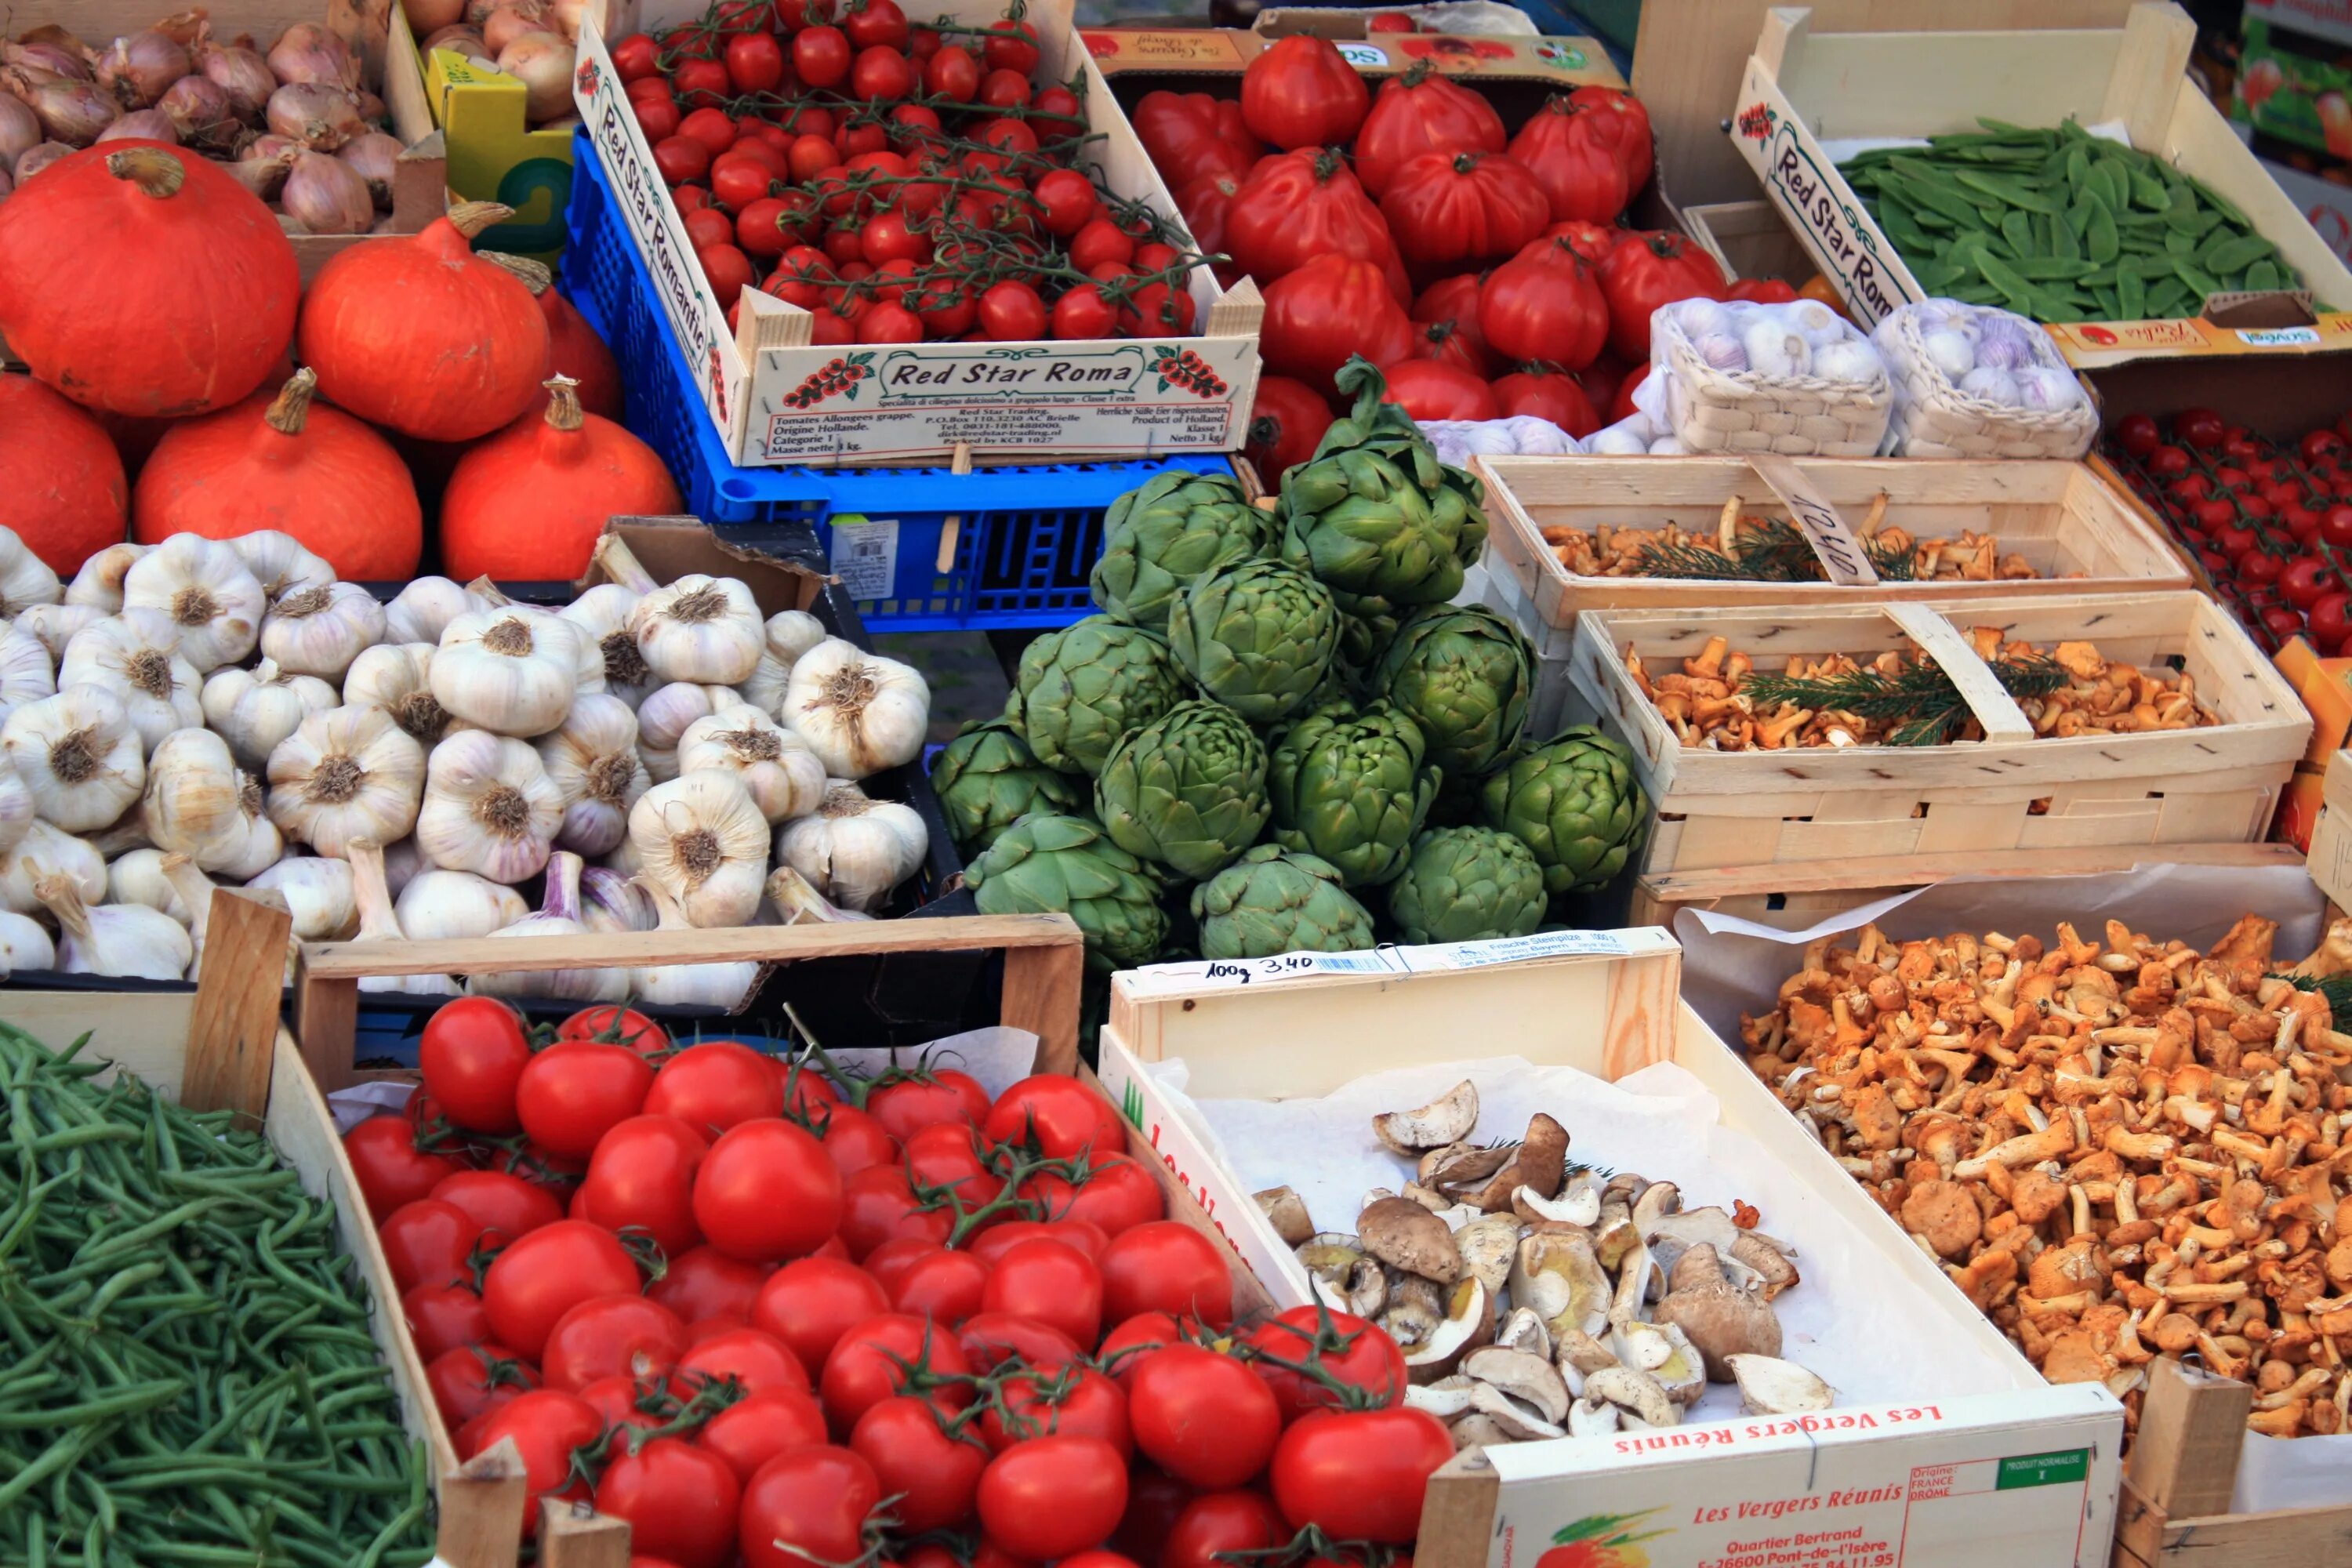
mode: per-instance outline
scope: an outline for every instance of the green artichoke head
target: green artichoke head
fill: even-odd
[[[1485,822],[1524,841],[1543,868],[1547,889],[1553,893],[1603,888],[1619,874],[1645,840],[1650,820],[1649,803],[1636,778],[1631,751],[1593,726],[1577,726],[1546,744],[1517,755],[1486,780],[1480,798]]]
[[[1509,620],[1483,606],[1433,605],[1416,612],[1402,622],[1373,672],[1371,685],[1420,726],[1429,743],[1431,761],[1450,774],[1484,773],[1521,736],[1532,691],[1535,662],[1528,640]]]
[[[1339,613],[1329,590],[1308,574],[1272,560],[1252,560],[1223,567],[1199,579],[1171,605],[1170,638],[1176,658],[1208,694],[1255,724],[1275,724],[1306,708],[1332,662],[1339,633]]]
[[[1267,756],[1264,744],[1237,713],[1217,703],[1195,700],[1179,704],[1155,722],[1125,737],[1112,751],[1095,784],[1096,812],[1117,846],[1168,868],[1181,877],[1198,880],[1213,875],[1255,842],[1270,814],[1266,792]]]
[[[930,778],[955,843],[967,858],[988,847],[1007,826],[1031,812],[1066,813],[1080,809],[1081,793],[1069,777],[1039,763],[1017,726],[1002,717],[967,722],[933,761]]]
[[[1528,847],[1511,835],[1480,827],[1447,827],[1425,831],[1415,841],[1404,870],[1390,887],[1390,911],[1408,943],[1444,943],[1527,935],[1539,928],[1548,904],[1542,868]]]
[[[1271,844],[1249,849],[1239,860],[1192,889],[1191,910],[1199,925],[1202,957],[1211,959],[1255,958],[1300,951],[1338,952],[1367,950],[1375,945],[1371,918],[1362,905],[1343,888],[1339,869],[1314,855],[1293,852]]]
[[[1376,701],[1360,714],[1318,710],[1282,735],[1272,754],[1268,777],[1276,843],[1291,851],[1314,855],[1329,863],[1350,888],[1378,885],[1399,875],[1439,786],[1439,772],[1426,762],[1426,744],[1415,723],[1384,701]]]
[[[1035,759],[1058,772],[1091,775],[1099,771],[1114,744],[1125,734],[1151,723],[1189,694],[1167,640],[1154,633],[1097,615],[1033,641],[1022,657],[1003,716],[1019,726]]]
[[[1121,622],[1157,630],[1167,626],[1172,599],[1205,573],[1271,552],[1276,532],[1274,517],[1248,501],[1231,475],[1165,473],[1113,502],[1107,515],[1105,546],[1089,579],[1097,607]]]
[[[1037,814],[1024,817],[1003,831],[964,871],[981,912],[994,914],[1060,912],[1070,914],[1085,934],[1088,967],[1106,973],[1151,962],[1158,955],[1168,929],[1168,917],[1158,902],[1163,886],[1157,869],[1117,846],[1097,824],[1077,816]]]

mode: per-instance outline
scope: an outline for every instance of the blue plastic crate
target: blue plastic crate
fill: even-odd
[[[563,290],[612,348],[624,377],[626,426],[660,453],[677,480],[689,510],[716,525],[800,520],[812,525],[831,548],[830,518],[848,512],[898,522],[897,551],[890,596],[858,601],[866,625],[876,632],[1063,626],[1093,612],[1087,577],[1101,550],[1103,517],[1109,502],[1163,471],[1231,472],[1223,456],[1191,454],[1155,459],[983,468],[961,476],[941,468],[862,469],[740,467],[729,460],[629,233],[615,213],[599,156],[584,134],[575,134],[575,169],[569,214],[572,239],[561,266]],[[950,518],[958,520],[950,561],[940,570],[941,542]]]

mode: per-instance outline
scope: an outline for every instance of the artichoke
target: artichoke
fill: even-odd
[[[1485,606],[1428,606],[1407,618],[1391,638],[1372,675],[1371,685],[1420,726],[1429,744],[1430,761],[1451,775],[1484,773],[1520,738],[1532,689],[1535,658],[1527,638],[1511,622]]]
[[[1337,952],[1366,950],[1375,945],[1371,918],[1360,903],[1342,888],[1338,869],[1313,855],[1288,852],[1272,844],[1248,850],[1240,860],[1192,889],[1191,910],[1200,927],[1201,956],[1210,959],[1256,958],[1299,951]]]
[[[1307,574],[1273,560],[1254,560],[1229,566],[1198,579],[1171,607],[1170,638],[1176,658],[1208,694],[1256,724],[1273,724],[1304,710],[1331,664],[1339,636],[1339,613],[1328,589]]]
[[[1084,931],[1088,966],[1105,973],[1149,963],[1158,955],[1169,921],[1157,902],[1163,884],[1157,871],[1116,845],[1095,822],[1075,816],[1032,815],[1010,826],[964,872],[981,912],[992,914],[1066,912]]]
[[[1480,798],[1486,823],[1525,842],[1544,869],[1546,887],[1553,894],[1603,887],[1614,879],[1646,838],[1650,804],[1635,778],[1632,754],[1626,747],[1592,726],[1577,726],[1546,744],[1517,755],[1486,779]]]
[[[1407,942],[1414,943],[1463,942],[1526,935],[1538,929],[1548,905],[1542,868],[1529,848],[1511,835],[1480,827],[1447,827],[1425,832],[1414,842],[1408,864],[1390,889],[1390,911]]]
[[[931,781],[956,846],[967,858],[986,847],[1019,817],[1034,812],[1066,813],[1080,809],[1082,795],[1067,776],[1039,763],[1016,725],[1003,718],[967,722],[938,755],[931,766]]]
[[[1166,627],[1172,600],[1202,575],[1223,566],[1269,553],[1275,536],[1274,518],[1248,501],[1231,475],[1166,473],[1113,502],[1106,516],[1106,543],[1090,578],[1095,602],[1101,610],[1122,622],[1158,630]]]
[[[1098,615],[1038,638],[1024,652],[1003,717],[1019,726],[1037,761],[1064,773],[1097,773],[1118,739],[1151,723],[1190,694],[1164,637]]]
[[[1474,477],[1444,465],[1407,413],[1398,405],[1381,402],[1384,384],[1378,371],[1359,356],[1339,372],[1339,384],[1357,397],[1351,414],[1329,426],[1311,460],[1286,473],[1281,487],[1284,524],[1282,558],[1346,594],[1378,596],[1402,606],[1444,603],[1461,591],[1466,568],[1478,559],[1489,527],[1481,509],[1483,488]]]
[[[1276,844],[1329,863],[1349,887],[1377,886],[1401,872],[1415,835],[1421,830],[1440,782],[1437,769],[1426,764],[1426,744],[1416,725],[1385,702],[1375,702],[1360,715],[1318,710],[1294,726],[1280,739],[1273,753],[1268,776]]]
[[[1266,784],[1267,757],[1264,744],[1235,712],[1216,703],[1197,700],[1181,703],[1151,725],[1129,734],[1113,749],[1095,784],[1096,810],[1114,843],[1134,855],[1166,865],[1181,877],[1198,880],[1213,875],[1255,842],[1269,816]]]

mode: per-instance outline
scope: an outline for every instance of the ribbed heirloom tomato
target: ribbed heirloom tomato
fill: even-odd
[[[1412,159],[1426,153],[1503,152],[1507,141],[1500,118],[1483,95],[1436,74],[1431,61],[1423,59],[1381,85],[1352,148],[1358,178],[1374,196],[1383,195],[1398,171]]]
[[[1548,195],[1555,220],[1579,219],[1608,225],[1622,211],[1634,189],[1615,141],[1616,129],[1597,118],[1606,111],[1556,95],[1523,126],[1508,145],[1509,153],[1528,168]]]
[[[1409,359],[1382,367],[1386,384],[1382,400],[1402,405],[1415,420],[1486,420],[1500,416],[1494,395],[1486,382],[1478,374],[1456,364],[1431,359]]]
[[[1370,263],[1336,255],[1319,256],[1264,289],[1265,306],[1262,332],[1262,353],[1269,369],[1299,380],[1325,395],[1337,393],[1336,372],[1358,353],[1378,363],[1392,363],[1411,357],[1414,331],[1382,273]]]
[[[1261,375],[1252,406],[1244,452],[1265,483],[1278,483],[1280,475],[1292,466],[1309,460],[1333,417],[1325,397],[1305,383],[1286,375],[1268,374]]]
[[[1158,168],[1200,176],[1212,174],[1245,174],[1265,151],[1244,120],[1241,104],[1230,100],[1220,100],[1204,92],[1184,94],[1158,90],[1145,94],[1131,115],[1136,132]]]
[[[1493,271],[1482,289],[1479,310],[1481,330],[1493,349],[1511,359],[1550,363],[1573,371],[1591,363],[1609,339],[1609,310],[1589,263],[1565,237],[1553,237],[1534,242]]]
[[[1440,153],[1420,154],[1395,171],[1380,207],[1403,260],[1425,276],[1429,270],[1500,259],[1516,253],[1541,234],[1551,216],[1546,193],[1526,167],[1506,154],[1482,152]]]
[[[1611,346],[1630,360],[1645,356],[1650,351],[1652,316],[1659,306],[1689,298],[1722,299],[1729,287],[1718,265],[1707,253],[1677,234],[1654,234],[1617,246],[1600,268],[1599,281],[1610,317]]]
[[[1285,150],[1344,145],[1354,136],[1369,110],[1370,93],[1360,75],[1328,39],[1307,34],[1280,38],[1251,62],[1243,75],[1241,100],[1243,118],[1252,133]]]
[[[1244,178],[1225,211],[1225,242],[1237,266],[1265,287],[1318,257],[1352,257],[1379,266],[1401,304],[1406,297],[1405,276],[1387,221],[1335,149],[1309,148],[1264,160]]]

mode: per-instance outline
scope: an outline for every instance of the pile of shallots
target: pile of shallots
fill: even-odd
[[[324,26],[301,22],[289,26],[263,52],[247,35],[221,43],[200,8],[168,16],[149,28],[99,44],[89,44],[57,25],[39,26],[0,47],[0,197],[71,151],[114,139],[142,139],[185,146],[220,162],[278,212],[289,234],[364,234],[386,226],[401,142],[383,130],[384,102],[362,86],[362,61],[341,37]]]
[[[918,756],[928,731],[929,692],[919,673],[835,637],[797,609],[763,618],[742,581],[695,574],[657,584],[614,536],[599,542],[605,581],[559,609],[512,604],[490,582],[418,578],[385,605],[282,532],[109,546],[67,584],[0,528],[0,967],[166,980],[196,977],[215,888],[240,885],[291,910],[296,941],[486,938],[864,918],[924,863],[928,834],[912,807],[866,795],[857,781]],[[715,964],[499,976],[505,990],[576,999],[734,1005],[751,966]],[[363,981],[367,989],[454,992],[446,974]]]
[[[533,127],[548,126],[575,116],[571,79],[576,58],[576,41],[585,0],[402,0],[403,9],[422,50],[446,49],[463,57],[477,68],[496,70],[520,80],[526,89],[525,119]]]

